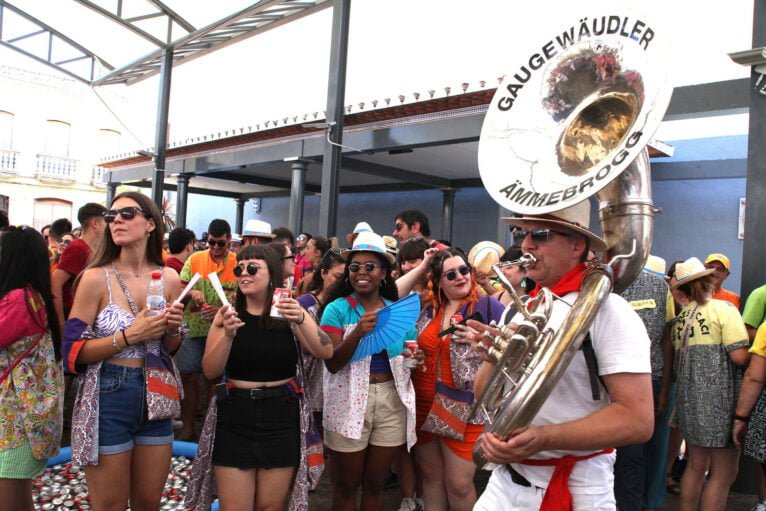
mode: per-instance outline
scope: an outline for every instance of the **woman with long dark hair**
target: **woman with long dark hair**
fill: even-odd
[[[357,489],[362,486],[361,510],[383,510],[383,491],[385,479],[398,449],[406,444],[410,449],[415,440],[414,390],[410,378],[410,370],[403,365],[403,339],[391,348],[352,360],[362,338],[376,327],[377,316],[375,312],[398,298],[398,290],[390,272],[395,258],[386,251],[385,243],[379,235],[363,231],[356,237],[352,248],[343,252],[342,256],[346,261],[343,278],[329,295],[321,314],[321,327],[332,339],[335,348],[332,358],[326,361],[323,420],[326,447],[331,451],[330,473],[333,487],[333,509],[337,511],[356,509]]]
[[[77,286],[70,317],[65,326],[63,353],[68,370],[79,374],[80,382],[72,420],[72,462],[84,466],[92,505],[99,510],[126,509],[129,500],[131,509],[158,509],[169,469],[173,438],[170,403],[180,399],[178,373],[162,382],[161,398],[147,384],[147,359],[163,361],[168,375],[175,369],[169,356],[182,342],[183,305],[173,302],[181,291],[178,273],[164,266],[162,256],[163,225],[160,211],[150,198],[138,192],[126,192],[116,196],[104,215],[107,225],[102,242],[89,268],[83,273]],[[155,274],[164,282],[164,298],[169,305],[164,313],[150,310],[147,303],[148,285]]]
[[[11,227],[0,232],[0,415],[4,424],[0,431],[0,508],[29,511],[34,509],[32,495],[32,480],[44,471],[48,458],[57,454],[61,440],[63,401],[63,376],[60,361],[60,334],[51,292],[47,244],[41,235],[31,227]]]
[[[453,319],[469,317],[475,313],[479,314],[484,325],[499,320],[504,307],[496,300],[481,291],[474,277],[474,269],[470,266],[464,253],[455,247],[432,254],[428,252],[424,261],[430,271],[424,321],[419,322],[418,346],[425,352],[425,371],[414,371],[412,375],[417,401],[418,441],[415,450],[418,469],[423,479],[423,498],[426,509],[443,510],[471,510],[477,498],[473,478],[476,469],[471,457],[474,444],[483,430],[483,423],[467,424],[460,440],[426,431],[422,429],[434,401],[438,379],[449,388],[472,392],[474,378],[481,364],[480,356],[471,347],[466,339],[467,327],[461,325],[454,334],[439,337],[439,333],[449,328]]]
[[[297,299],[300,305],[317,321],[320,306],[324,303],[329,292],[338,281],[343,279],[345,262],[338,251],[328,249],[320,261],[318,261],[313,272],[309,276],[311,280],[308,286],[308,291]],[[306,379],[307,395],[310,407],[316,422],[321,432],[323,401],[323,385],[324,363],[309,353],[304,353],[303,360],[303,368]],[[310,243],[321,237],[311,238]]]
[[[292,298],[284,298],[272,305],[273,291],[282,285],[283,279],[281,256],[269,246],[254,245],[243,248],[237,255],[238,265],[234,271],[239,282],[234,307],[223,306],[215,317],[209,333],[202,363],[204,374],[210,381],[226,374],[227,381],[216,394],[216,414],[212,458],[218,494],[223,509],[284,509],[298,468],[306,463],[304,449],[301,443],[307,410],[301,410],[298,397],[299,349],[303,349],[315,357],[326,359],[332,355],[332,346],[329,339],[320,332],[312,317]],[[306,495],[294,495],[292,508],[300,508],[297,501],[306,499]],[[271,317],[272,307],[280,314],[279,318]],[[298,486],[306,488],[306,480],[301,480]]]
[[[732,422],[738,391],[738,368],[747,366],[749,338],[743,321],[737,309],[729,303],[712,298],[714,288],[711,275],[714,270],[706,269],[699,259],[693,257],[676,266],[673,287],[688,302],[672,327],[672,340],[676,353],[674,364],[678,387],[677,408],[678,422],[686,440],[688,461],[681,480],[681,511],[698,509],[724,509],[730,487],[736,478],[738,463],[738,452],[732,441]]]

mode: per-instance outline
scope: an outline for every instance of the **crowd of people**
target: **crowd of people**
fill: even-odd
[[[607,243],[589,228],[590,201],[550,214],[506,217],[514,244],[507,248],[485,240],[467,252],[431,237],[428,217],[416,209],[395,214],[391,235],[378,233],[364,220],[341,243],[249,219],[242,233],[233,233],[227,220],[213,219],[202,237],[183,227],[165,233],[160,209],[143,193],[128,192],[117,195],[108,206],[88,203],[78,211],[79,228],[63,218],[39,230],[0,222],[0,509],[33,510],[32,482],[58,450],[65,425],[71,430],[72,462],[84,469],[93,510],[159,509],[175,439],[200,442],[185,505],[202,511],[217,497],[222,509],[308,509],[309,497],[327,464],[334,510],[382,510],[386,481],[395,473],[401,494],[400,510],[662,509],[668,493],[679,493],[681,510],[724,509],[742,452],[758,461],[760,486],[755,511],[766,511],[766,285],[753,291],[740,314],[740,296],[723,288],[732,264],[723,253],[688,257],[669,265],[655,255],[625,292],[609,293],[572,360],[530,424],[503,435],[484,432],[493,417],[469,411],[498,370],[493,339],[524,324],[526,303],[539,304],[547,287],[555,297],[548,326],[555,332],[564,325],[588,278],[590,261],[605,251]],[[420,298],[420,316],[412,324],[390,335],[383,349],[366,350],[372,334],[389,329],[379,312],[414,294]],[[493,472],[483,493],[475,488],[477,453]],[[497,276],[488,262],[514,262],[526,254],[533,256],[531,265],[505,265]],[[70,409],[65,410],[65,394],[75,380],[78,393]],[[680,456],[686,464],[678,482],[671,473]]]

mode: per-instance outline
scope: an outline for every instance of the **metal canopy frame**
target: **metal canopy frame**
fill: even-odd
[[[0,44],[23,54],[39,62],[53,67],[71,77],[83,82],[92,83],[95,77],[97,64],[113,71],[113,66],[95,53],[38,19],[4,0],[0,0]],[[30,31],[24,31],[20,34],[9,38],[3,28],[7,10],[24,19],[35,28]],[[47,38],[47,51],[42,55],[36,54],[19,43],[35,38]],[[89,71],[84,76],[66,65],[80,61],[89,61]],[[74,55],[62,60],[55,59],[54,54],[61,48]]]
[[[264,0],[201,29],[195,31],[175,42],[163,45],[165,47],[172,46],[174,50],[174,65],[190,61],[258,34],[306,16],[330,6],[329,0]],[[105,85],[121,83],[129,85],[153,76],[159,73],[164,53],[164,47],[103,77],[93,81],[93,85]]]

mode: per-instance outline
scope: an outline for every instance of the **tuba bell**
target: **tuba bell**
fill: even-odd
[[[484,121],[479,146],[479,168],[484,187],[497,203],[515,213],[540,215],[563,209],[595,196],[599,204],[600,226],[608,247],[600,259],[589,260],[582,288],[560,328],[555,332],[547,325],[554,295],[546,288],[534,299],[522,304],[497,267],[495,271],[512,297],[522,317],[515,330],[503,325],[487,353],[498,365],[481,395],[475,402],[471,418],[484,414],[488,422],[484,430],[506,440],[512,431],[530,424],[577,352],[596,315],[613,288],[618,292],[629,286],[644,266],[650,250],[655,209],[652,203],[647,145],[663,117],[673,92],[659,63],[665,62],[667,35],[641,17],[605,15],[578,17],[579,22],[556,33],[507,74],[495,94]],[[472,456],[481,469],[487,463],[478,444]]]

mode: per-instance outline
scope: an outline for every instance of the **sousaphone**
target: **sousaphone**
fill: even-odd
[[[668,34],[641,16],[594,15],[574,17],[575,23],[553,31],[511,69],[499,86],[486,115],[479,144],[479,165],[482,181],[490,196],[503,207],[515,213],[542,215],[597,197],[601,229],[608,247],[600,259],[590,260],[581,291],[563,324],[555,332],[547,326],[553,295],[546,289],[522,310],[523,318],[515,332],[504,326],[487,353],[498,362],[497,368],[474,407],[474,414],[486,414],[489,422],[485,430],[505,439],[516,429],[530,424],[579,348],[598,311],[613,288],[618,292],[629,286],[644,266],[650,250],[655,209],[651,196],[651,180],[646,147],[662,119],[672,92],[661,64],[666,61]],[[487,463],[478,444],[473,457],[481,468]]]

